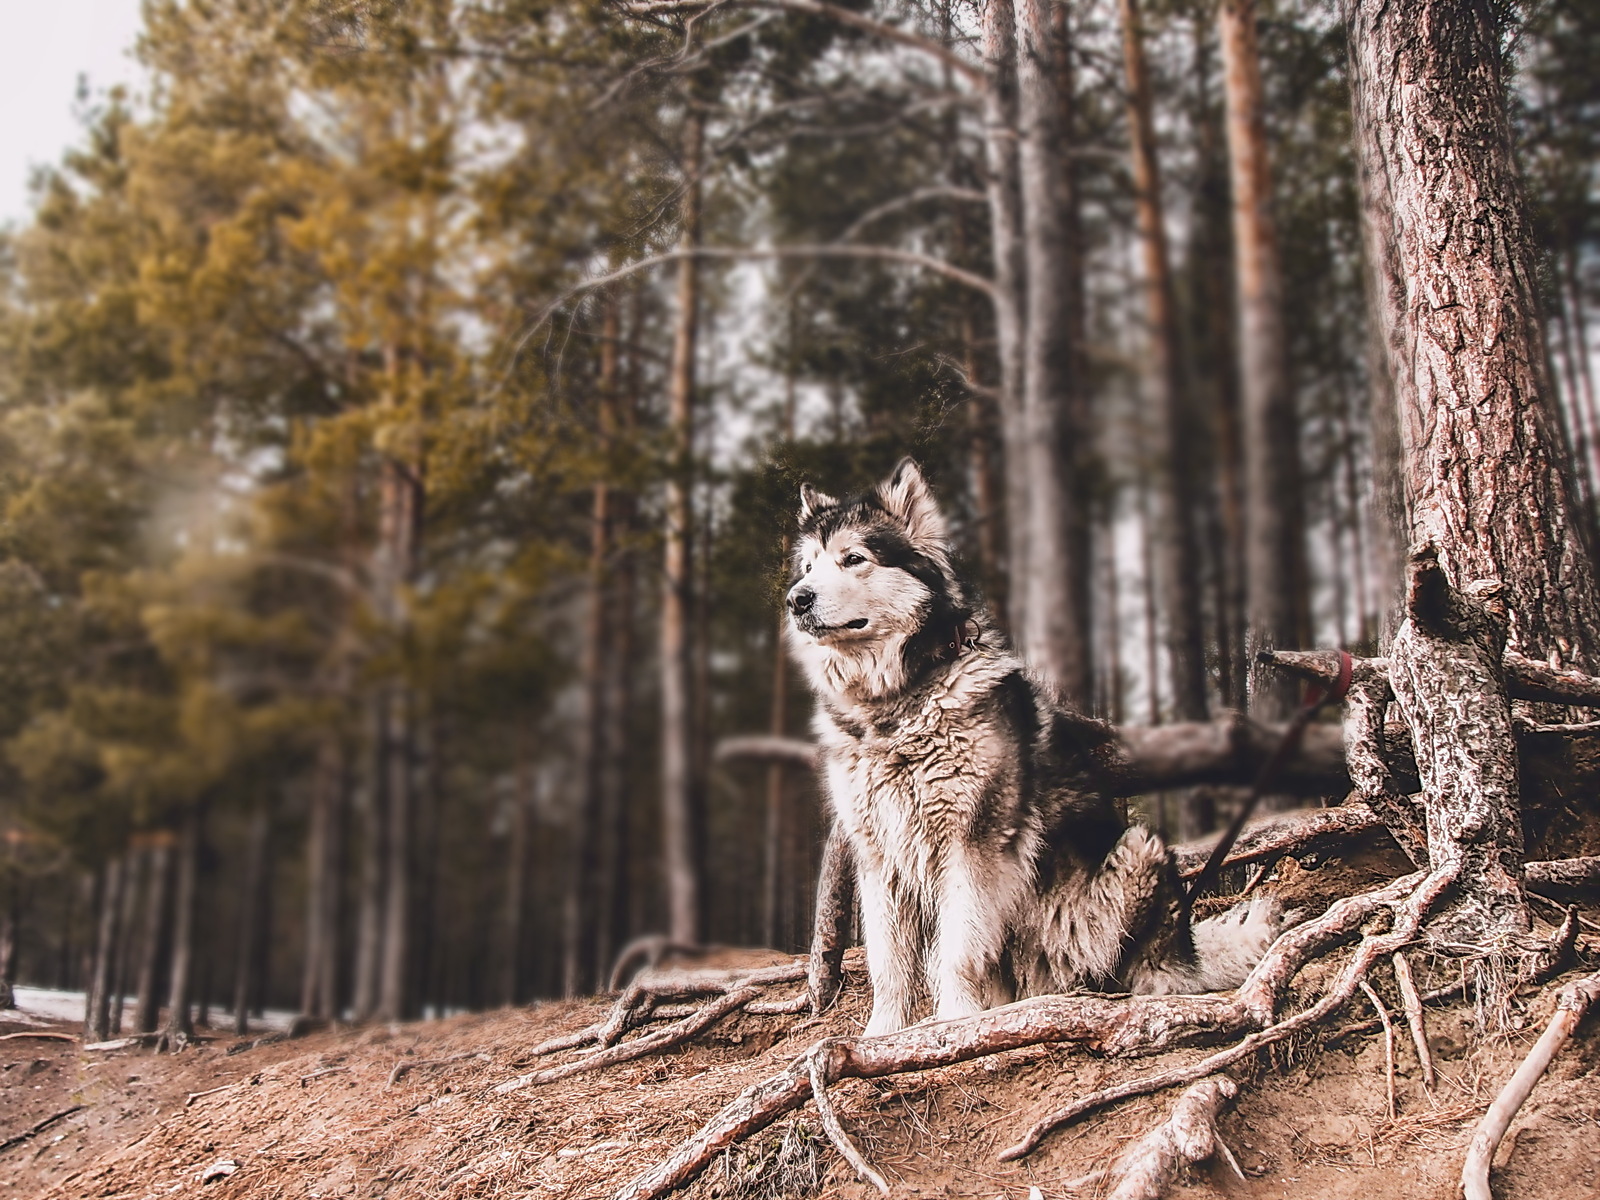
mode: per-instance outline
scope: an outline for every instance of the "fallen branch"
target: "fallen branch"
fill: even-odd
[[[1511,1122],[1549,1066],[1554,1057],[1570,1038],[1590,1006],[1600,997],[1600,972],[1560,988],[1554,1014],[1541,1037],[1493,1102],[1473,1135],[1463,1167],[1462,1186],[1466,1200],[1493,1200],[1489,1182],[1489,1172],[1494,1156]]]
[[[350,1064],[323,1068],[300,1076],[299,1085],[303,1088],[312,1080],[336,1073],[346,1072],[351,1069]]]
[[[1513,699],[1581,706],[1600,706],[1600,678],[1546,664],[1507,649],[1502,656],[1507,695]],[[1338,669],[1337,651],[1271,651],[1260,653],[1261,660],[1310,681],[1328,682],[1336,677]],[[1366,678],[1389,678],[1390,661],[1383,657],[1355,659],[1357,683]]]
[[[1237,1084],[1225,1075],[1202,1080],[1188,1088],[1174,1104],[1169,1118],[1140,1138],[1105,1175],[1111,1186],[1106,1200],[1161,1200],[1184,1167],[1207,1160],[1222,1143],[1215,1126],[1218,1115],[1237,1095]]]
[[[70,1042],[78,1041],[77,1036],[58,1032],[46,1032],[24,1031],[0,1035],[0,1041],[27,1039],[59,1040]]]
[[[86,1105],[76,1104],[48,1116],[28,1129],[0,1143],[0,1154],[36,1136],[52,1125],[84,1109]]]
[[[1353,801],[1336,807],[1298,810],[1261,817],[1246,826],[1223,864],[1228,866],[1304,852],[1319,842],[1345,841],[1384,828],[1382,820],[1364,803]],[[1199,874],[1217,841],[1219,834],[1173,847],[1173,853],[1181,875],[1187,879]]]

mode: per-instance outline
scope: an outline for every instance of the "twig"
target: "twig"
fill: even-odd
[[[309,1081],[331,1074],[347,1071],[352,1068],[348,1065],[342,1065],[323,1068],[301,1076],[299,1080],[300,1087],[304,1088]]]
[[[240,1079],[228,1084],[197,1092],[189,1093],[186,1098],[184,1108],[190,1107],[198,1099],[232,1089],[245,1081]]]
[[[0,1143],[0,1154],[32,1138],[53,1124],[84,1109],[86,1105],[76,1104],[57,1112],[37,1123],[30,1128]]]
[[[1421,1067],[1425,1088],[1430,1090],[1436,1085],[1436,1075],[1431,1050],[1426,1036],[1425,1017],[1422,999],[1417,989],[1409,962],[1404,953],[1397,951],[1391,958],[1402,1006]]]
[[[1472,1138],[1462,1171],[1462,1186],[1466,1200],[1493,1200],[1489,1184],[1489,1171],[1495,1153],[1512,1121],[1555,1056],[1570,1038],[1588,1009],[1600,995],[1600,972],[1567,985],[1559,990],[1555,1012],[1543,1034],[1491,1105]]]
[[[1389,1013],[1376,992],[1365,979],[1358,985],[1377,1013],[1384,1030],[1387,1108],[1389,1121],[1395,1120],[1396,1114],[1394,1033],[1393,1026]]]
[[[883,1176],[874,1169],[856,1147],[839,1120],[827,1091],[827,1077],[830,1073],[831,1059],[837,1043],[830,1039],[824,1039],[816,1044],[807,1055],[812,1094],[823,1127],[833,1145],[863,1180],[870,1183],[884,1196],[890,1195],[890,1188]]]
[[[388,1077],[387,1085],[392,1087],[413,1070],[443,1066],[471,1059],[480,1059],[486,1062],[491,1061],[490,1056],[482,1051],[465,1051],[442,1058],[419,1060],[402,1060],[395,1065]]]

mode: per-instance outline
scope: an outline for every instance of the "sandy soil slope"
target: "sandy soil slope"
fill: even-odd
[[[541,1039],[595,1020],[606,1002],[589,1000],[382,1028],[333,1030],[229,1053],[226,1038],[165,1058],[140,1050],[86,1053],[74,1043],[28,1039],[0,1041],[0,1142],[75,1104],[84,1107],[0,1154],[0,1197],[112,1200],[201,1195],[232,1200],[278,1197],[603,1197],[665,1153],[748,1084],[775,1072],[822,1034],[857,1031],[868,1001],[857,951],[844,1001],[820,1023],[793,1016],[744,1016],[723,1022],[686,1049],[500,1096],[493,1093]],[[1247,1172],[1242,1182],[1217,1163],[1195,1172],[1180,1194],[1193,1197],[1445,1200],[1456,1194],[1461,1155],[1473,1123],[1546,1021],[1559,981],[1527,999],[1525,1030],[1509,1043],[1473,1047],[1462,1010],[1430,1009],[1430,1033],[1442,1076],[1431,1097],[1424,1092],[1408,1038],[1396,1038],[1398,1114],[1388,1117],[1382,1034],[1327,1032],[1260,1065],[1220,1127]],[[1065,1183],[1111,1160],[1126,1141],[1163,1118],[1171,1095],[1130,1102],[1055,1134],[1031,1160],[1002,1166],[994,1158],[1033,1118],[1112,1078],[1204,1052],[1196,1049],[1135,1063],[1092,1058],[1078,1049],[1040,1048],[922,1074],[841,1085],[835,1092],[843,1120],[904,1197],[1024,1197],[1035,1184],[1046,1198],[1066,1196]],[[1493,1177],[1500,1200],[1575,1200],[1600,1194],[1600,1021],[1590,1021],[1575,1038],[1514,1124],[1508,1162]],[[697,1197],[874,1196],[827,1145],[809,1108],[716,1164],[686,1191]],[[220,1161],[237,1164],[232,1173],[202,1184],[201,1176]],[[1352,1007],[1345,1020],[1362,1022],[1372,1011]]]

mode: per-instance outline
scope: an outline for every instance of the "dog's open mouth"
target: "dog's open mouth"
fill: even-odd
[[[868,618],[862,617],[836,625],[827,625],[813,621],[800,623],[802,630],[814,637],[820,638],[843,631],[854,631],[865,629],[869,623]]]

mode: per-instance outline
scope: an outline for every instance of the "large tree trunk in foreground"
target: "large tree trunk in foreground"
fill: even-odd
[[[1020,617],[1013,629],[1021,653],[1058,686],[1065,699],[1085,711],[1092,703],[1093,687],[1085,582],[1090,578],[1087,559],[1087,523],[1080,496],[1087,435],[1080,383],[1073,378],[1069,309],[1074,265],[1064,215],[1070,203],[1061,124],[1063,103],[1056,71],[1052,23],[1046,0],[1018,0],[1016,5],[1017,155],[1024,249],[1027,260],[1022,348],[1021,443],[1016,457],[1008,456],[1007,471],[1025,478],[1027,569],[1010,581]]]
[[[661,626],[662,812],[663,864],[667,897],[668,935],[675,943],[698,944],[703,926],[703,883],[695,777],[693,589],[693,447],[700,278],[697,260],[689,253],[679,263],[676,325],[670,376],[670,421],[673,461],[668,475]],[[704,119],[698,112],[690,114],[684,136],[684,190],[681,245],[692,251],[700,241]]]
[[[1194,475],[1196,434],[1186,380],[1181,366],[1175,294],[1165,225],[1152,112],[1152,101],[1138,0],[1121,0],[1135,197],[1142,254],[1150,355],[1146,386],[1161,441],[1160,450],[1163,461],[1160,561],[1167,622],[1167,640],[1173,718],[1180,721],[1204,720],[1208,712],[1196,522],[1200,492]]]
[[[1288,379],[1281,270],[1274,220],[1254,0],[1222,0],[1217,14],[1224,69],[1235,253],[1244,466],[1249,684],[1249,712],[1262,720],[1287,717],[1297,703],[1295,685],[1259,665],[1256,652],[1301,645],[1305,575],[1302,486],[1295,406]]]
[[[1504,587],[1509,645],[1529,657],[1590,670],[1600,669],[1600,598],[1580,508],[1563,456],[1537,302],[1531,239],[1511,145],[1496,8],[1485,0],[1353,0],[1348,10],[1354,98],[1369,234],[1369,266],[1403,433],[1412,545],[1437,545],[1441,566],[1456,586],[1491,579]]]
[[[1434,936],[1477,946],[1490,953],[1515,949],[1507,942],[1527,932],[1531,924],[1522,883],[1523,848],[1516,740],[1502,665],[1505,611],[1498,583],[1489,583],[1472,596],[1453,590],[1431,550],[1413,557],[1406,618],[1393,642],[1388,672],[1399,710],[1409,726],[1422,786],[1429,866],[1454,870],[1457,897],[1433,930]]]

